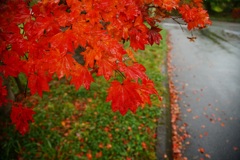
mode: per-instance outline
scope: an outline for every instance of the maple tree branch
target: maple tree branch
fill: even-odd
[[[26,98],[27,94],[28,83],[28,79],[25,87],[24,95]]]
[[[35,92],[42,96],[42,91],[49,91],[49,81],[46,75],[38,75],[38,73],[50,73],[55,74],[60,78],[64,76],[67,77],[72,71],[81,72],[80,74],[67,79],[67,83],[74,84],[77,90],[82,84],[87,90],[94,79],[91,74],[96,73],[108,79],[112,78],[112,71],[114,70],[114,78],[116,80],[111,87],[112,94],[108,93],[108,101],[112,101],[112,107],[120,111],[123,116],[129,109],[134,112],[139,104],[150,103],[147,96],[156,92],[153,84],[149,81],[143,84],[138,78],[148,79],[143,66],[139,64],[127,65],[123,62],[129,59],[136,62],[129,52],[127,58],[123,57],[127,51],[121,43],[130,42],[130,47],[134,50],[144,50],[146,44],[159,44],[161,37],[159,33],[160,29],[156,24],[166,18],[171,18],[179,25],[183,31],[183,23],[188,25],[188,30],[203,28],[211,24],[208,14],[201,5],[200,0],[190,0],[194,5],[182,3],[182,0],[166,1],[142,1],[142,3],[135,1],[130,2],[117,0],[112,3],[106,3],[102,0],[89,3],[82,0],[46,0],[42,3],[36,1],[24,0],[19,1],[7,0],[9,3],[1,3],[1,22],[0,26],[1,38],[0,50],[4,53],[4,57],[0,57],[0,66],[4,68],[5,73],[0,73],[0,105],[4,101],[11,100],[10,107],[14,102],[19,102],[18,106],[14,106],[10,112],[17,116],[21,114],[24,110],[19,113],[23,105],[24,96],[30,95]],[[24,91],[15,97],[11,89],[11,82],[7,79],[9,76],[14,77],[16,73],[32,74],[34,76],[27,76],[27,80],[22,83],[22,90],[19,86],[19,91]],[[22,135],[26,133],[28,129],[28,124],[20,126],[21,122],[20,120],[31,121],[33,112],[25,108],[29,115],[20,117],[19,122],[16,118],[11,120],[16,124],[18,130]],[[127,94],[123,96],[131,96],[133,98],[128,99],[122,98],[115,94],[116,88],[120,89]],[[179,16],[173,17],[170,13],[176,10]],[[98,72],[97,61],[101,64],[101,72]],[[126,103],[123,109],[117,102],[122,102]],[[86,48],[90,55],[86,57],[82,52],[85,52]],[[147,90],[141,91],[143,94],[138,93],[137,88]],[[193,35],[188,38],[192,41],[196,39]],[[14,53],[20,51],[24,51],[23,55]],[[35,64],[33,74],[31,70],[32,64]],[[128,95],[125,89],[129,89],[132,93]],[[39,56],[39,48],[41,53],[47,56]],[[16,63],[13,68],[9,62]],[[136,98],[133,103],[128,101]],[[29,44],[35,44],[29,49]],[[17,85],[21,85],[16,78]],[[88,10],[93,7],[97,10]],[[84,67],[75,67],[79,64]],[[183,17],[184,23],[180,18],[180,16]],[[83,66],[88,64],[92,67]],[[78,4],[80,8],[74,6]],[[26,62],[31,59],[31,63]],[[10,13],[8,9],[12,9]]]
[[[117,69],[116,71],[125,79],[126,79],[126,77],[122,72]]]
[[[28,59],[28,58],[26,54],[24,54],[24,56],[26,59],[27,61]]]
[[[179,24],[179,25],[181,28],[184,33],[184,31],[182,27],[182,25],[187,25],[184,23],[182,23],[176,20],[177,19],[179,19],[179,17],[172,17],[172,20]]]
[[[10,78],[12,77],[8,76],[10,77],[3,77],[5,76],[1,73],[0,72],[0,76],[3,80],[3,85],[6,86],[7,93],[6,97],[7,99],[7,103],[6,103],[1,106],[0,107],[0,116],[9,117],[10,115],[11,110],[12,106],[12,105],[11,101],[15,101],[15,96],[12,90],[10,82]]]
[[[97,67],[95,67],[91,70],[90,71],[91,74],[96,73],[97,73],[99,68]]]
[[[14,79],[18,87],[20,93],[24,93],[24,91],[25,91],[21,82],[19,78],[20,77],[14,77]]]

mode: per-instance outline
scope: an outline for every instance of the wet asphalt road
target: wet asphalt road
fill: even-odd
[[[212,26],[208,29],[193,33],[197,38],[195,42],[191,42],[186,38],[192,35],[184,28],[184,32],[178,24],[166,23],[162,27],[167,29],[171,35],[170,40],[173,47],[171,51],[174,77],[173,78],[175,86],[176,86],[180,96],[179,104],[181,112],[181,119],[179,122],[179,127],[185,125],[189,137],[183,143],[183,155],[190,160],[200,159],[225,160],[240,160],[240,24],[214,22]]]

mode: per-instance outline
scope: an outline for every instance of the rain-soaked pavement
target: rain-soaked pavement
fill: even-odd
[[[162,26],[167,29],[171,35],[170,40],[172,44],[172,48],[171,52],[172,58],[172,64],[174,68],[173,75],[174,84],[177,88],[180,97],[179,104],[181,112],[181,119],[179,122],[179,128],[183,123],[186,128],[186,132],[191,136],[183,142],[184,149],[183,154],[189,160],[213,159],[211,160],[240,160],[240,24],[213,22],[212,26],[199,32],[196,31],[192,33],[198,38],[194,42],[190,42],[188,38],[192,35],[183,28],[183,32],[179,25],[170,23],[166,23]]]

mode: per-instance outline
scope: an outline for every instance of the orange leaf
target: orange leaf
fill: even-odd
[[[133,62],[136,62],[136,60],[133,53],[130,49],[127,49],[126,51],[129,57],[130,57]]]
[[[200,148],[197,150],[201,153],[204,153],[205,152],[204,148]]]
[[[205,157],[210,159],[212,157],[208,154],[205,154]]]
[[[147,146],[145,142],[142,142],[141,144],[143,149],[147,149]]]
[[[223,128],[225,125],[225,123],[222,122],[221,125]]]

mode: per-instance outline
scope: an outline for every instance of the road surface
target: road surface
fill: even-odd
[[[196,31],[192,34],[198,38],[194,42],[190,42],[187,37],[191,37],[191,33],[187,31],[184,26],[182,28],[177,24],[170,23],[163,23],[163,28],[167,29],[170,34],[170,40],[173,47],[171,51],[172,59],[172,64],[174,68],[174,75],[173,79],[180,96],[179,104],[181,112],[181,119],[178,124],[180,128],[184,123],[185,129],[189,136],[183,143],[184,149],[182,154],[190,160],[208,159],[217,160],[240,160],[240,24],[214,22],[212,26],[199,32]]]

